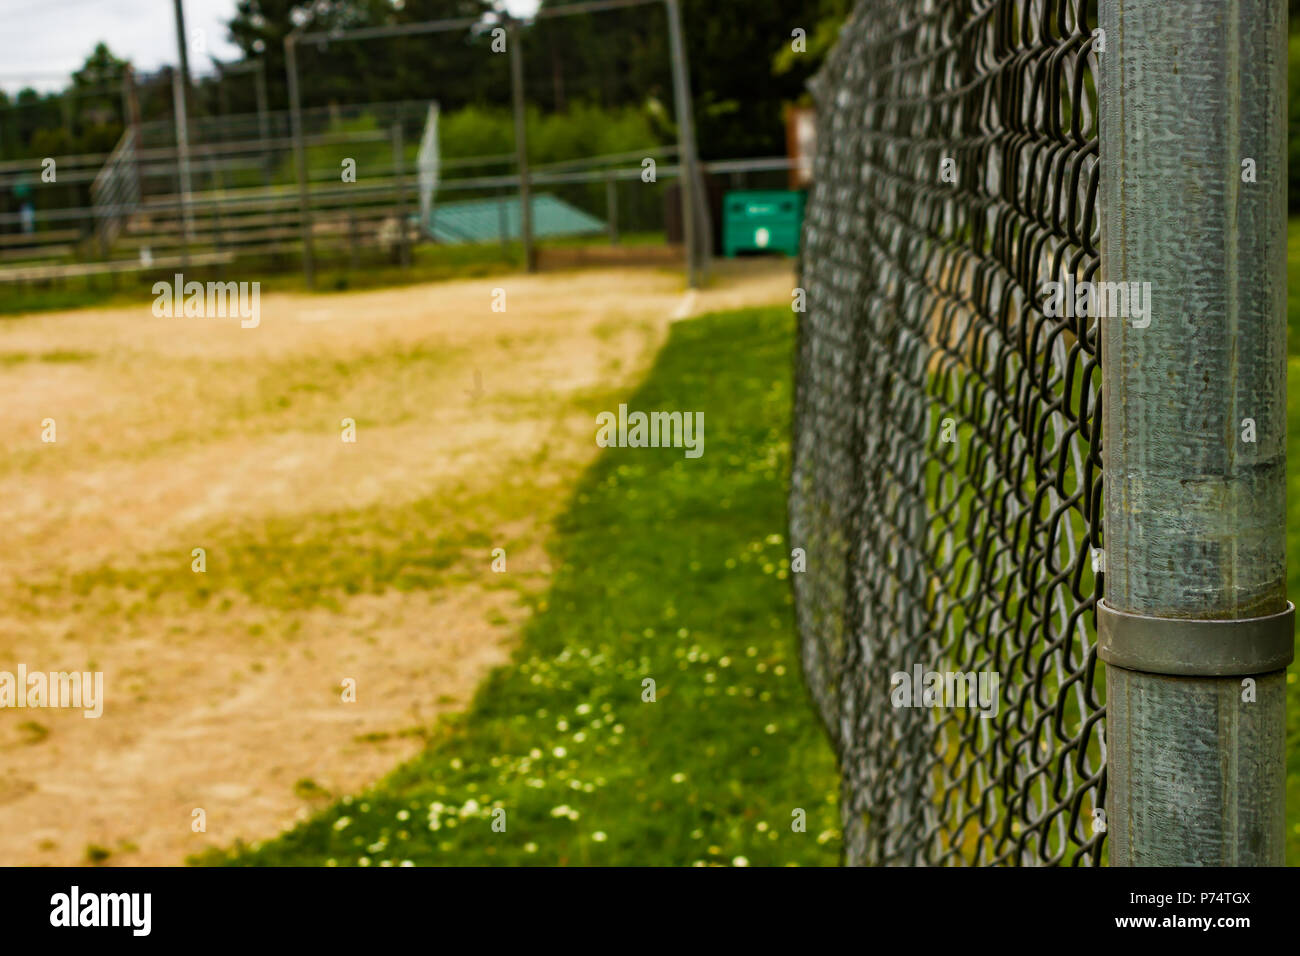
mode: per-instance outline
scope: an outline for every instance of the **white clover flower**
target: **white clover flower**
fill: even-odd
[[[592,834],[593,841],[598,842],[605,842],[607,839],[607,835],[602,831],[597,831]]]
[[[335,821],[332,828],[336,831],[341,831],[347,828],[351,822],[351,818],[344,816]]]
[[[749,866],[749,861],[743,856],[737,856],[732,861],[734,866],[739,867],[745,867]]]

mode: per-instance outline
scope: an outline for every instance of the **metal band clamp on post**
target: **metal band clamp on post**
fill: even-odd
[[[1131,670],[1157,674],[1189,676],[1227,676],[1261,674],[1286,668],[1294,658],[1294,604],[1289,601],[1286,609],[1274,615],[1247,619],[1213,620],[1162,618],[1118,611],[1102,601],[1097,603],[1098,654],[1106,663]]]

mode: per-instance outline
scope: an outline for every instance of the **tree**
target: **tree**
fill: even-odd
[[[333,102],[377,102],[406,99],[438,99],[451,106],[471,100],[477,76],[484,71],[484,52],[474,49],[468,31],[462,34],[438,34],[356,41],[311,43],[299,45],[299,81],[303,107],[323,106]],[[447,18],[480,17],[493,7],[485,0],[408,0],[399,10],[388,0],[341,0],[307,3],[296,0],[238,0],[235,15],[229,23],[230,37],[247,58],[265,57],[270,99],[274,107],[287,108],[288,100],[283,41],[296,26],[310,32],[410,23]]]
[[[783,106],[805,96],[805,85],[833,41],[851,0],[680,0],[701,152],[707,159],[778,154],[785,149]],[[536,21],[522,36],[528,101],[546,111],[563,110],[572,102],[584,101],[610,107],[637,105],[666,118],[672,116],[673,92],[666,22],[661,6],[650,6]],[[509,103],[508,59],[488,50],[490,39],[483,30],[299,46],[302,105],[436,99],[449,111],[471,103],[500,106]],[[239,0],[229,33],[246,57],[265,56],[273,106],[287,105],[284,75],[283,40],[297,24],[313,31],[450,18],[484,18],[495,8],[486,0],[406,0],[399,10],[388,0]],[[795,29],[806,31],[806,50],[794,51]],[[563,7],[561,0],[544,0],[545,6]]]
[[[804,97],[807,82],[825,55],[850,5],[849,0],[825,0],[813,5],[801,0],[681,0],[683,27],[701,154],[705,158],[747,157],[785,152],[784,106]],[[605,106],[642,102],[649,96],[672,107],[672,86],[667,28],[654,6],[540,22],[533,30],[563,51],[564,70],[586,82],[566,84],[571,89],[596,90]],[[795,29],[806,31],[807,51],[794,52]],[[530,85],[530,94],[546,99],[545,82]],[[547,7],[563,7],[561,0],[544,0]],[[548,105],[558,106],[557,98],[550,93]]]
[[[123,133],[127,119],[124,114],[122,85],[126,76],[127,62],[113,55],[105,43],[99,42],[81,67],[72,74],[72,87],[66,94],[72,97],[71,107],[74,117],[74,130],[77,140],[77,151],[90,153],[110,151]]]

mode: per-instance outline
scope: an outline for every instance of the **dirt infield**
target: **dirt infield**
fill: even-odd
[[[272,836],[327,797],[356,791],[414,753],[437,715],[463,706],[488,669],[505,660],[526,610],[522,597],[546,586],[546,530],[582,469],[595,457],[595,404],[629,389],[647,369],[675,316],[790,301],[790,265],[761,260],[723,271],[710,289],[686,298],[677,275],[636,269],[489,278],[357,294],[310,297],[262,292],[260,327],[242,330],[237,319],[153,317],[150,296],[138,308],[84,311],[0,320],[0,671],[103,671],[105,703],[99,720],[68,709],[0,708],[0,864],[174,864],[205,847]],[[490,570],[495,546],[509,554],[506,574]],[[341,440],[343,418],[356,421],[356,443]],[[206,572],[192,571],[194,548],[205,548]],[[506,312],[491,311],[495,289],[505,289]],[[341,700],[347,679],[356,681],[356,703]],[[206,832],[191,828],[198,807],[206,817]],[[56,442],[41,440],[53,419]]]

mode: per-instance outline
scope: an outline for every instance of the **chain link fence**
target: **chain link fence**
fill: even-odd
[[[800,320],[790,521],[792,545],[806,553],[806,571],[793,574],[806,677],[841,758],[846,862],[877,865],[1077,865],[1103,862],[1106,751],[1094,619],[1102,579],[1099,334],[1096,319],[1068,293],[1098,271],[1097,59],[1105,40],[1096,30],[1096,0],[860,0],[812,89],[819,109],[815,180],[807,210],[800,284],[807,298]],[[1044,289],[1061,282],[1067,306],[1056,309]]]

